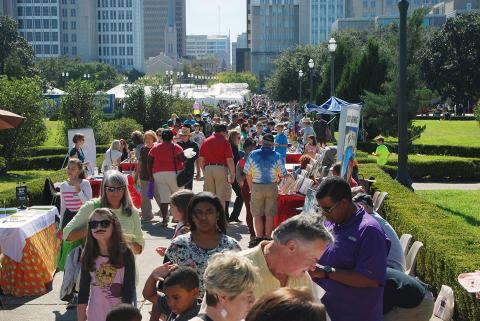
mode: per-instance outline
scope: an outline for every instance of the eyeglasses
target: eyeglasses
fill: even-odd
[[[91,230],[96,229],[100,226],[102,228],[108,228],[112,222],[111,220],[105,219],[106,220],[97,221],[93,220],[88,222],[88,225]]]
[[[334,206],[328,207],[323,207],[319,206],[319,210],[322,212],[329,214],[336,208],[339,202],[338,202],[333,205]]]
[[[107,186],[105,187],[106,191],[113,193],[116,192],[124,192],[125,190],[125,186],[115,187],[109,186]]]

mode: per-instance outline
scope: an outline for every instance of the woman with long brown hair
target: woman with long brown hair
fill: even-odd
[[[113,307],[121,303],[128,303],[132,304],[135,297],[135,262],[134,257],[124,238],[120,223],[115,213],[107,208],[98,208],[90,215],[88,223],[88,231],[84,250],[81,256],[81,264],[82,268],[77,310],[77,320],[84,321],[105,320],[108,313]]]

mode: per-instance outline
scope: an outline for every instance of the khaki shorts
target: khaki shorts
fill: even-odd
[[[209,166],[205,166],[204,173],[204,190],[212,193],[218,196],[222,202],[230,201],[227,198],[227,184],[228,186],[227,177],[227,168],[223,166],[211,165]]]
[[[251,200],[250,205],[252,214],[254,217],[263,216],[276,216],[278,209],[278,188],[277,184],[255,184],[255,182],[252,186],[251,195]]]
[[[170,203],[170,198],[171,194],[172,194],[180,189],[177,184],[176,178],[177,174],[173,171],[164,171],[153,174],[155,183],[158,193],[160,196],[160,200],[162,204]]]

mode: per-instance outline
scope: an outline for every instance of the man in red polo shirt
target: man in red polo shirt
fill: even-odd
[[[215,124],[214,129],[214,134],[205,140],[200,149],[200,156],[198,160],[201,168],[203,169],[204,175],[204,191],[208,191],[214,193],[224,202],[229,201],[227,199],[227,184],[231,184],[235,178],[235,172],[233,158],[233,153],[230,144],[226,138],[227,132],[227,128],[225,124]]]

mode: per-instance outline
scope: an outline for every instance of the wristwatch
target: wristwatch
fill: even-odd
[[[324,265],[323,270],[325,274],[325,279],[329,279],[329,274],[336,271],[335,270],[333,267],[329,266],[325,266]]]

